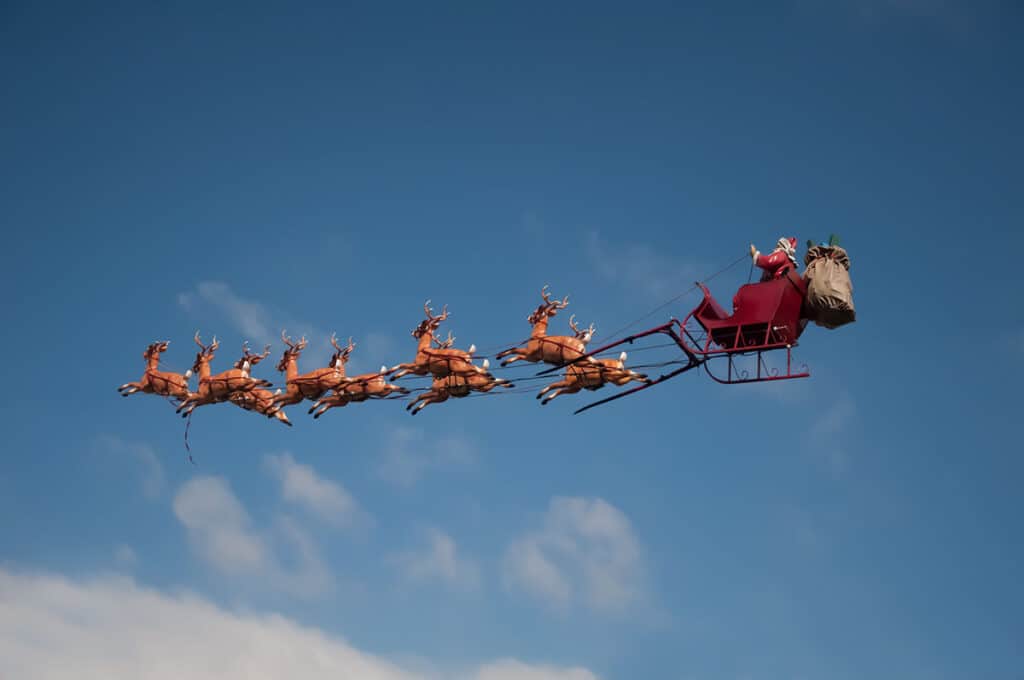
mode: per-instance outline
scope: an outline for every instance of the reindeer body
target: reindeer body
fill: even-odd
[[[168,348],[169,340],[150,344],[143,355],[147,367],[139,381],[126,383],[118,387],[118,391],[124,396],[140,392],[147,394],[152,394],[184,400],[190,396],[188,381],[191,372],[183,374],[159,370],[160,355]]]
[[[288,426],[292,425],[284,412],[274,401],[275,394],[266,389],[258,387],[247,391],[237,391],[230,394],[228,400],[243,409],[261,414],[269,418],[274,418]],[[270,345],[266,346],[262,354],[257,355],[250,353],[247,342],[243,346],[243,355],[236,363],[234,368],[242,371],[247,375],[252,367],[264,360],[269,355]]]
[[[532,325],[531,334],[524,347],[511,348],[496,355],[496,359],[503,359],[501,366],[505,366],[520,360],[536,363],[542,362],[558,366],[577,360],[586,353],[586,346],[593,334],[593,326],[582,331],[576,326],[574,317],[570,318],[569,324],[575,334],[574,336],[547,336],[547,328],[551,318],[568,305],[568,295],[560,301],[551,301],[546,285],[542,291],[543,302],[527,319]]]
[[[271,385],[269,381],[251,378],[247,369],[233,368],[215,375],[211,374],[210,364],[219,345],[215,337],[210,346],[203,346],[197,332],[194,340],[201,347],[192,370],[200,376],[197,392],[190,394],[178,407],[177,411],[186,417],[197,407],[209,404],[227,402],[235,392],[244,392]]]
[[[564,378],[543,388],[535,398],[542,399],[542,404],[546,404],[560,394],[572,394],[584,389],[594,391],[609,383],[619,386],[632,382],[650,382],[647,376],[625,368],[626,353],[622,352],[618,359],[593,359],[568,366]]]
[[[278,365],[278,370],[286,373],[286,391],[274,397],[275,403],[281,406],[296,404],[308,399],[314,401],[318,400],[330,391],[339,387],[347,381],[344,366],[353,347],[350,339],[349,346],[343,350],[337,344],[336,337],[332,335],[331,341],[336,350],[332,356],[329,367],[314,370],[304,374],[298,372],[297,361],[307,343],[304,337],[298,343],[294,343],[282,333],[282,338],[288,347],[285,351]]]
[[[266,389],[256,388],[246,392],[235,392],[230,395],[229,400],[236,405],[246,410],[259,413],[269,418],[274,418],[286,425],[293,426],[283,410],[274,400],[275,394]]]
[[[399,364],[386,371],[395,379],[411,374],[421,376],[431,375],[437,378],[442,378],[451,375],[461,375],[480,374],[486,371],[472,363],[472,355],[476,349],[473,345],[466,351],[449,348],[453,341],[450,336],[448,342],[440,342],[433,333],[448,316],[447,307],[444,308],[441,315],[433,316],[428,300],[424,307],[427,318],[412,332],[412,336],[417,339],[417,352],[412,362]],[[430,345],[433,340],[439,345],[436,349]]]
[[[314,418],[318,418],[330,409],[343,407],[351,403],[358,403],[366,401],[372,398],[385,398],[395,393],[406,394],[410,391],[403,387],[388,382],[385,377],[386,367],[382,367],[381,372],[361,375],[349,379],[344,385],[335,389],[333,394],[322,397],[309,409],[309,413],[313,414]]]
[[[514,387],[513,383],[505,379],[497,378],[487,371],[487,363],[485,359],[484,373],[478,373],[466,376],[460,375],[451,375],[439,378],[434,378],[431,389],[419,396],[406,407],[414,415],[427,406],[433,403],[441,403],[451,398],[464,398],[472,392],[479,392],[486,393],[499,386],[507,388]]]

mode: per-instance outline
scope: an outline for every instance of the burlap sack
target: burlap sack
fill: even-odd
[[[803,275],[807,281],[807,293],[805,304],[809,317],[818,325],[826,328],[833,329],[855,321],[856,317],[852,296],[852,283],[848,272],[850,263],[846,250],[838,246],[814,246],[809,248],[805,258],[806,269]]]

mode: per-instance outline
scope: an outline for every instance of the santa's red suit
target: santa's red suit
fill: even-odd
[[[769,255],[763,255],[752,246],[752,257],[755,265],[763,270],[761,280],[765,281],[782,277],[789,269],[797,267],[795,255],[797,242],[795,238],[780,238],[774,250]]]

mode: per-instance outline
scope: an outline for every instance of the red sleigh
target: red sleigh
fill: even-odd
[[[806,282],[791,269],[781,277],[764,282],[742,285],[733,299],[734,310],[730,315],[718,303],[704,284],[697,282],[704,298],[681,322],[674,318],[665,324],[624,338],[591,351],[576,361],[584,361],[589,357],[625,343],[658,333],[669,335],[687,357],[682,366],[647,383],[578,409],[577,413],[653,386],[697,367],[702,367],[711,378],[722,384],[736,384],[804,378],[810,376],[805,365],[794,371],[792,360],[792,351],[808,322],[804,302],[807,291]],[[769,367],[764,356],[774,352],[778,356],[785,353],[785,367]],[[741,366],[738,360],[742,357],[746,358]]]

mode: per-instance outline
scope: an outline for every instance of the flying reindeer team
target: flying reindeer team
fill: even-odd
[[[150,344],[143,355],[147,367],[141,379],[118,387],[123,397],[139,392],[163,396],[177,401],[177,413],[185,417],[201,405],[228,402],[292,426],[283,408],[307,400],[314,402],[308,411],[317,419],[328,410],[357,402],[408,394],[410,390],[387,381],[411,375],[432,377],[432,387],[411,399],[406,408],[414,415],[428,405],[466,396],[474,392],[487,393],[497,387],[512,388],[514,383],[491,375],[487,358],[479,365],[474,364],[475,345],[465,351],[451,348],[455,341],[450,332],[443,341],[435,333],[448,316],[447,306],[436,316],[427,302],[424,306],[426,317],[411,333],[418,343],[414,360],[388,368],[383,365],[379,372],[349,377],[344,369],[355,346],[351,339],[343,348],[332,334],[331,343],[335,350],[327,367],[299,374],[298,359],[308,343],[304,337],[295,343],[282,331],[282,339],[287,347],[276,369],[286,375],[285,390],[269,391],[269,381],[252,377],[250,370],[270,354],[269,344],[260,355],[251,352],[246,342],[242,355],[231,369],[214,375],[210,364],[219,346],[215,336],[210,345],[203,345],[198,331],[193,339],[200,348],[192,369],[183,374],[159,370],[160,355],[168,349],[169,340]],[[511,348],[496,355],[503,367],[520,360],[566,367],[563,379],[542,388],[536,397],[545,404],[560,394],[578,393],[581,389],[596,390],[609,383],[619,386],[632,382],[650,382],[647,376],[625,368],[625,351],[616,359],[585,357],[586,346],[594,334],[594,326],[580,330],[571,316],[569,322],[573,336],[547,336],[549,320],[568,305],[568,297],[552,301],[545,285],[541,293],[543,301],[528,318],[533,330],[524,346]],[[191,374],[199,375],[196,392],[189,388]]]

